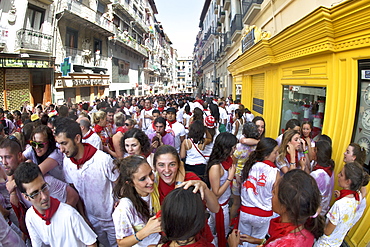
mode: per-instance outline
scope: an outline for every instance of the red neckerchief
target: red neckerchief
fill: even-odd
[[[340,191],[340,196],[335,200],[339,200],[344,197],[348,195],[353,194],[356,200],[358,201],[360,200],[359,195],[356,191],[350,190],[346,190],[344,189]]]
[[[293,225],[292,223],[284,223],[280,222],[281,218],[280,216],[276,218],[270,220],[270,224],[268,232],[270,236],[270,237],[263,246],[265,246],[269,243],[277,239],[281,238],[285,236],[300,226]]]
[[[172,125],[177,121],[175,120],[171,121],[167,120],[168,123],[171,129],[172,129]]]
[[[196,100],[193,102],[197,102],[201,104],[202,106],[204,102],[203,100]]]
[[[158,107],[158,110],[162,113],[164,111],[164,107]]]
[[[152,123],[152,128],[155,132],[156,129],[154,124],[154,120]]]
[[[221,162],[221,164],[225,170],[227,170],[232,166],[233,162],[233,160],[231,156],[229,156],[225,161]]]
[[[100,134],[104,128],[104,127],[101,126],[97,124],[94,126],[94,131],[98,134]]]
[[[116,129],[116,134],[118,132],[122,132],[123,133],[127,132],[127,128],[125,126],[121,126]]]
[[[199,240],[194,243],[186,245],[186,246],[191,247],[214,247],[213,243],[207,242],[205,238],[200,238]],[[162,245],[164,247],[169,247],[172,242],[173,241],[170,241]]]
[[[193,116],[191,115],[194,113],[190,112],[188,114],[189,116]]]
[[[91,138],[91,135],[95,132],[90,129],[86,136],[85,136],[81,138],[85,140],[88,139],[90,136]]]
[[[291,157],[289,153],[288,154],[287,152],[286,157],[289,163],[291,163]],[[296,149],[295,154],[296,163],[298,163],[298,152]]]
[[[149,111],[153,109],[152,107],[148,108],[144,108],[145,111]]]
[[[321,169],[325,171],[328,175],[330,178],[332,175],[332,171],[333,173],[331,166],[329,166],[325,167],[318,164],[316,164],[313,169],[313,171],[315,171],[319,169]]]
[[[97,149],[91,145],[87,143],[83,143],[84,149],[84,153],[82,158],[78,160],[77,160],[73,157],[70,158],[70,159],[73,163],[77,165],[77,169],[80,169],[83,164],[87,161],[91,159],[95,153],[96,153]]]
[[[50,206],[49,208],[45,210],[45,215],[43,215],[37,211],[35,207],[33,205],[33,208],[35,212],[40,218],[46,222],[46,225],[50,225],[51,223],[50,221],[53,216],[57,210],[60,204],[60,201],[52,197],[50,197]]]
[[[277,168],[277,167],[275,163],[268,160],[266,160],[262,161],[262,162],[273,168]]]

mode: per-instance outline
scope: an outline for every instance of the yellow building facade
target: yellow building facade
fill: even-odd
[[[301,90],[315,95],[314,99],[319,110],[313,117],[313,121],[317,120],[318,129],[332,138],[333,144],[333,158],[335,162],[335,176],[339,173],[343,166],[343,154],[350,142],[357,142],[354,136],[366,133],[367,129],[364,120],[366,108],[361,101],[366,101],[366,90],[362,85],[370,85],[370,69],[361,71],[361,64],[370,64],[370,19],[370,0],[362,1],[346,1],[331,8],[323,7],[318,8],[300,20],[286,28],[271,38],[258,40],[232,63],[228,68],[233,77],[233,95],[241,94],[241,103],[256,115],[263,116],[266,122],[266,136],[275,138],[282,132],[284,120],[287,114],[304,114],[292,109],[286,110],[285,101],[296,102],[296,107],[303,110],[308,99],[295,99],[294,95]],[[370,211],[367,207],[362,218],[347,235],[346,242],[351,246],[366,246],[370,241]],[[319,111],[325,107],[325,113]],[[370,142],[366,148],[370,151]],[[369,207],[370,195],[367,200]],[[335,188],[339,189],[336,183]]]

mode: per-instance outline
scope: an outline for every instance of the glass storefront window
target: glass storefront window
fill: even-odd
[[[315,137],[320,134],[321,134],[325,113],[326,91],[325,87],[294,86],[289,85],[283,85],[283,98],[282,113],[280,127],[280,135],[285,130],[285,126],[287,122],[291,119],[298,119],[301,123],[305,121],[309,121],[313,126],[311,139]]]

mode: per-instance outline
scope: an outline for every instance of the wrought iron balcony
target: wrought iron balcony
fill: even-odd
[[[102,56],[101,54],[95,53],[94,53],[90,50],[81,50],[71,47],[66,46],[65,49],[65,57],[71,57],[71,63],[77,65],[81,65],[87,67],[96,67],[107,68],[109,60],[108,57]]]
[[[208,40],[208,38],[209,38],[211,34],[211,29],[213,28],[209,28],[207,32],[204,36],[204,40]]]
[[[225,33],[224,38],[223,47],[224,45],[224,51],[225,51],[232,46],[231,45],[230,31],[229,31]]]
[[[203,60],[202,65],[203,66],[204,66],[209,63],[209,62],[213,60],[213,53],[211,53]]]
[[[114,38],[123,44],[129,47],[140,54],[146,57],[148,56],[148,52],[146,48],[142,45],[140,44],[126,32],[123,32],[117,29],[116,28]]]
[[[231,39],[233,42],[236,38],[237,35],[238,37],[241,33],[242,28],[243,29],[242,21],[242,17],[241,14],[236,14],[233,19],[231,23]]]
[[[32,30],[25,29],[21,29],[17,31],[17,45],[16,43],[17,49],[15,50],[34,51],[46,53],[52,53],[52,45],[53,37],[50,35],[40,32]]]
[[[242,7],[243,23],[246,24],[250,24],[250,23],[252,20],[258,13],[261,9],[260,4],[263,3],[263,0],[242,0]]]

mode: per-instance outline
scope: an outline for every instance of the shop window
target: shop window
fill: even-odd
[[[44,21],[45,14],[45,10],[36,6],[29,4],[27,10],[25,20],[25,25],[24,25],[26,29],[40,30],[42,25]]]
[[[355,127],[353,131],[353,139],[352,141],[358,144],[366,150],[366,157],[365,164],[369,164],[370,159],[369,155],[370,149],[370,60],[359,60],[359,90],[357,104],[357,111],[355,123]]]
[[[237,84],[235,90],[236,94],[235,92],[236,96],[235,94],[235,100],[239,100],[241,102],[242,89],[242,85]]]
[[[78,40],[78,31],[67,27],[66,34],[66,46],[69,47],[73,48],[77,48]]]
[[[298,119],[301,123],[304,121],[308,121],[312,123],[313,129],[311,134],[313,139],[320,134],[322,129],[325,113],[326,91],[325,87],[292,86],[289,85],[283,85],[283,96],[282,113],[280,127],[280,133],[283,132],[287,121],[291,119]]]

